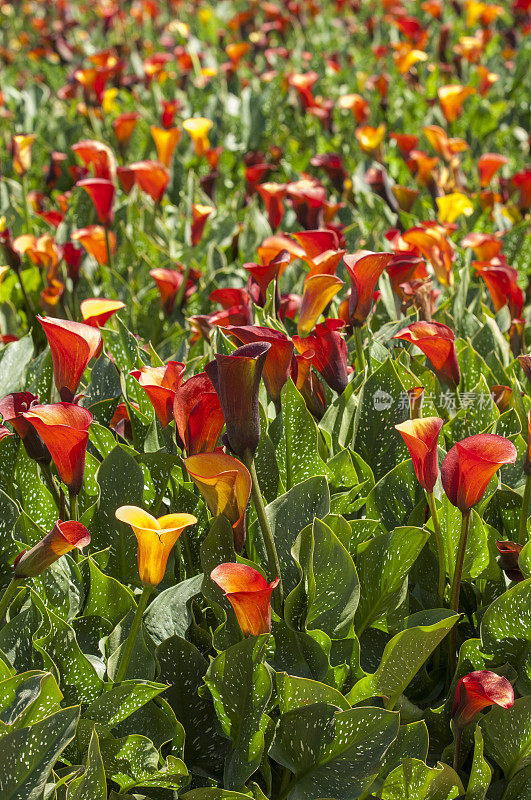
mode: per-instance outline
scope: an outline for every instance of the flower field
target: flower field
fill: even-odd
[[[529,0],[494,3],[478,0],[223,0],[56,0],[0,1],[0,800],[453,800],[531,800],[531,6]]]

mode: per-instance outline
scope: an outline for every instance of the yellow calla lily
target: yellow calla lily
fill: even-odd
[[[138,542],[138,565],[141,582],[145,586],[156,586],[163,580],[169,555],[174,545],[185,528],[196,523],[198,519],[192,515],[183,513],[165,515],[157,519],[147,512],[137,506],[121,506],[116,510],[115,515],[117,519],[131,526]]]
[[[455,192],[436,199],[439,215],[439,221],[443,223],[452,223],[462,214],[469,216],[474,212],[474,206],[471,200],[463,193]]]

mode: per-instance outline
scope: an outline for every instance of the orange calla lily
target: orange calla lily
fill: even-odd
[[[326,275],[314,274],[305,281],[302,300],[297,327],[297,331],[300,336],[305,336],[309,334],[320,316],[327,306],[344,285],[343,281],[334,275]]]
[[[160,128],[152,125],[150,129],[157,151],[158,160],[166,167],[170,166],[173,154],[181,138],[181,131],[178,127],[168,128]]]
[[[191,244],[195,246],[201,241],[203,232],[207,219],[216,210],[213,206],[202,204],[192,204]]]
[[[340,96],[337,103],[339,108],[351,111],[358,124],[362,123],[368,119],[370,112],[370,108],[368,102],[360,95],[356,93],[352,93]]]
[[[403,438],[412,459],[417,479],[426,492],[431,493],[435,485],[438,475],[437,446],[439,434],[443,424],[443,419],[436,417],[428,417],[409,420],[394,426]]]
[[[355,130],[355,136],[363,152],[373,155],[381,155],[381,147],[386,131],[386,126],[382,123],[376,128],[369,126],[364,126],[360,127]]]
[[[220,452],[196,454],[185,459],[185,466],[204,499],[210,511],[213,516],[223,515],[227,518],[233,527],[234,535],[234,546],[237,553],[242,551],[245,541],[245,511],[249,501],[251,490],[251,476],[246,467],[239,461],[230,455]]]
[[[441,466],[441,478],[444,490],[450,502],[465,514],[481,500],[490,481],[499,468],[504,465],[515,463],[517,456],[517,451],[512,442],[502,436],[493,434],[478,434],[464,439],[456,443],[448,452]]]
[[[442,111],[445,117],[448,122],[453,122],[461,115],[464,102],[468,96],[475,94],[475,89],[472,87],[467,87],[455,84],[443,86],[438,89],[438,96]]]
[[[402,329],[394,335],[392,339],[401,339],[417,346],[427,356],[439,378],[453,386],[458,386],[460,379],[460,375],[455,346],[455,338],[451,328],[441,323],[422,321],[418,321]]]
[[[452,245],[447,237],[447,231],[445,227],[436,223],[425,223],[421,226],[412,228],[403,234],[403,240],[420,251],[433,267],[435,274],[441,284],[452,286],[454,282],[454,278],[452,270],[452,265],[455,258],[455,253]]]
[[[109,180],[98,178],[92,178],[79,181],[76,185],[84,189],[89,195],[95,208],[99,222],[103,225],[109,227],[112,223],[114,215],[113,210],[113,203],[115,192],[114,184]]]
[[[109,146],[96,140],[84,140],[72,145],[71,149],[76,153],[83,162],[86,168],[94,170],[94,177],[112,181],[116,167],[114,154]]]
[[[148,160],[131,163],[128,168],[134,173],[134,179],[140,190],[149,195],[155,203],[159,203],[169,183],[170,176],[167,167],[158,161]]]
[[[13,163],[13,167],[16,173],[20,176],[25,176],[31,165],[31,160],[32,148],[37,135],[31,134],[16,134],[12,140]]]
[[[103,343],[101,335],[98,329],[83,323],[52,318],[37,317],[44,330],[51,350],[55,384],[63,401],[68,402],[73,400],[83,373],[91,359],[99,356]]]
[[[133,133],[140,115],[138,112],[129,112],[120,115],[113,120],[112,125],[116,138],[121,147],[125,148],[129,142]]]
[[[14,578],[23,579],[40,575],[46,569],[61,557],[74,549],[80,550],[90,543],[90,534],[87,528],[77,521],[64,521],[58,520],[53,529],[39,542],[30,549],[22,552],[16,560],[14,566]]]
[[[84,323],[92,327],[103,327],[113,314],[126,307],[124,303],[120,301],[108,300],[104,298],[90,298],[81,302],[80,309]]]
[[[173,404],[176,390],[180,387],[186,367],[182,362],[168,361],[167,365],[158,367],[143,366],[139,369],[131,371],[130,375],[136,379],[146,392],[153,406],[162,427],[166,427],[173,418]]]
[[[63,402],[57,404],[33,406],[22,416],[32,424],[48,449],[61,479],[68,487],[71,494],[77,495],[81,489],[84,473],[86,451],[89,435],[88,430],[93,417],[90,411],[76,404]]]
[[[100,225],[91,225],[82,229],[78,229],[71,234],[71,239],[80,243],[87,252],[94,257],[98,264],[104,265],[108,265],[108,255],[105,232],[105,228]],[[116,238],[112,230],[107,233],[112,254],[114,254],[116,247]]]
[[[507,156],[495,153],[483,153],[478,160],[477,165],[480,178],[480,186],[483,188],[487,187],[498,170],[510,161]]]
[[[270,632],[271,628],[271,595],[281,579],[277,578],[269,585],[266,580],[258,571],[247,565],[234,563],[223,563],[211,571],[210,578],[222,589],[235,612],[239,626],[244,636],[257,635]]]
[[[354,327],[360,327],[364,325],[372,307],[374,291],[380,276],[393,257],[393,253],[377,253],[362,250],[356,253],[343,256],[351,279],[351,290],[349,302],[349,320]]]
[[[208,134],[213,124],[211,120],[201,117],[187,119],[183,123],[183,127],[191,137],[195,149],[196,155],[201,156],[209,149],[210,145],[208,137]]]
[[[147,512],[137,506],[121,506],[116,510],[115,515],[118,520],[131,526],[138,542],[138,565],[140,580],[144,586],[155,587],[163,580],[169,556],[173,547],[185,528],[196,523],[198,519],[192,515],[183,513],[169,514],[157,519]]]

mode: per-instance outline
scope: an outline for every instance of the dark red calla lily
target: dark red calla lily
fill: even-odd
[[[177,269],[155,268],[150,271],[150,275],[154,280],[159,291],[162,308],[169,315],[173,310],[175,300],[183,280],[182,266]],[[196,288],[193,278],[192,271],[190,271],[188,278],[184,295],[185,301],[195,292]]]
[[[312,333],[306,338],[294,336],[293,341],[299,354],[312,353],[311,363],[322,376],[330,387],[340,395],[348,384],[348,351],[346,343],[340,331],[345,325],[344,320],[328,319],[323,323],[317,325]]]
[[[174,398],[173,411],[178,435],[180,440],[180,444],[188,456],[215,451],[225,420],[217,394],[208,375],[204,372],[191,377],[176,389]]]
[[[47,317],[37,317],[45,332],[51,351],[55,384],[63,401],[68,403],[73,400],[83,373],[91,359],[99,356],[103,343],[101,333],[97,328],[81,323]]]
[[[467,674],[459,680],[454,697],[451,714],[453,723],[456,728],[463,728],[472,722],[483,709],[493,705],[507,709],[511,708],[514,704],[514,693],[511,683],[505,678],[487,670],[479,670]]]
[[[0,414],[3,420],[11,425],[19,436],[29,457],[41,464],[49,464],[51,460],[50,452],[33,426],[25,419],[24,415],[32,406],[38,404],[38,397],[30,392],[19,392],[9,394],[0,400]]]
[[[135,378],[144,389],[151,402],[162,427],[166,427],[173,418],[173,406],[175,393],[182,383],[186,367],[182,362],[168,361],[167,365],[158,367],[143,366],[139,369],[131,371],[130,375]]]
[[[438,474],[437,447],[439,434],[443,424],[443,419],[436,417],[428,417],[408,420],[395,426],[396,430],[400,433],[408,449],[412,459],[417,479],[426,492],[431,493],[435,485]]]
[[[256,570],[248,565],[233,563],[224,563],[212,570],[210,577],[222,590],[233,607],[241,630],[244,636],[257,635],[270,632],[271,628],[271,595],[281,579],[277,577],[272,583],[268,584],[265,578]]]
[[[454,445],[447,454],[442,464],[441,471],[441,478],[444,490],[450,502],[465,514],[481,500],[490,481],[499,468],[504,465],[514,463],[517,457],[516,447],[507,439],[502,436],[491,434],[478,434],[464,439]]]
[[[356,328],[364,325],[371,310],[373,301],[373,297],[378,280],[392,258],[393,253],[378,253],[362,250],[357,253],[343,256],[351,281],[351,291],[349,303],[349,322]]]
[[[497,562],[500,568],[505,574],[510,581],[521,582],[525,579],[519,565],[519,557],[524,545],[507,540],[503,541],[496,541],[496,545],[499,555]]]
[[[30,549],[19,555],[14,564],[14,578],[19,579],[25,579],[31,577],[36,577],[62,556],[74,549],[81,550],[90,543],[90,533],[84,525],[76,521],[64,521],[58,520],[53,529],[39,542]]]
[[[290,262],[290,255],[287,250],[281,250],[269,263],[263,264],[247,263],[242,266],[250,273],[250,291],[252,286],[258,287],[258,291],[257,295],[253,294],[253,298],[256,303],[262,307],[265,305],[268,287],[272,280],[278,280]]]
[[[58,404],[34,406],[23,415],[35,428],[48,448],[60,478],[68,487],[72,494],[78,494],[83,483],[86,451],[89,435],[88,430],[93,417],[90,411],[76,404],[63,402]]]
[[[418,321],[402,329],[391,338],[400,339],[411,343],[418,347],[429,359],[438,377],[445,382],[455,387],[459,384],[460,374],[455,345],[455,338],[451,329],[442,323]]]
[[[226,423],[226,433],[229,446],[233,453],[245,459],[249,454],[253,457],[259,444],[260,432],[260,422],[258,396],[260,381],[265,362],[271,345],[265,341],[239,347],[230,355],[216,354],[215,360],[207,364],[205,370],[217,393]]]
[[[109,180],[98,178],[90,178],[79,181],[76,185],[84,189],[90,197],[94,206],[99,222],[107,227],[111,226],[114,218],[113,205],[115,190],[114,184]]]
[[[225,330],[244,344],[249,344],[257,342],[266,342],[271,345],[263,369],[263,377],[267,392],[274,403],[279,404],[282,389],[289,377],[294,348],[293,344],[284,333],[267,327],[257,326],[230,326]]]

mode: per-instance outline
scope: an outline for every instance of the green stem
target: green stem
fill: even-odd
[[[8,608],[17,590],[22,583],[23,579],[19,578],[13,578],[8,585],[0,602],[0,623],[2,623],[5,617]]]
[[[16,271],[21,291],[28,313],[31,318],[35,318],[36,314],[35,309],[31,300],[26,290],[23,279],[22,274],[22,269],[18,268]]]
[[[122,682],[126,676],[135,643],[149,599],[153,590],[153,586],[144,586],[141,596],[138,603],[132,623],[125,645],[121,654],[119,665],[114,680],[115,685]]]
[[[460,757],[461,746],[462,738],[462,727],[456,727],[455,732],[454,747],[453,768],[456,773],[458,772]]]
[[[440,608],[444,606],[444,595],[446,583],[446,570],[444,549],[437,509],[433,492],[426,492],[429,507],[433,523],[436,542],[438,561],[438,599]]]
[[[459,605],[461,582],[465,552],[468,537],[470,518],[470,509],[462,514],[462,522],[460,538],[457,551],[455,569],[452,583],[450,601],[450,607],[454,612],[458,613],[459,609]],[[450,678],[455,671],[456,663],[456,625],[454,625],[450,632],[449,651],[449,656]]]
[[[180,310],[182,305],[188,279],[191,267],[191,263],[189,259],[182,275],[182,282],[177,293],[174,305],[177,310]]]
[[[41,470],[46,484],[49,491],[53,498],[59,512],[61,508],[61,501],[59,492],[55,484],[51,471],[49,464],[41,464]]]
[[[525,545],[527,541],[527,524],[529,509],[529,504],[531,496],[531,474],[527,475],[523,497],[519,529],[518,544]]]
[[[280,565],[272,531],[268,521],[252,454],[247,450],[243,460],[251,475],[252,483],[252,494],[253,502],[262,532],[269,566],[270,580],[277,577],[280,579],[278,585],[273,594],[275,611],[281,615],[283,612],[283,592]]]
[[[105,224],[104,229],[105,241],[106,245],[108,265],[110,271],[112,276],[113,266],[113,258],[111,246],[110,242],[109,231]]]
[[[28,199],[27,178],[25,174],[22,179],[23,198],[24,210],[24,214],[26,229],[26,233],[29,234],[31,233],[31,225],[29,213]]]
[[[185,568],[186,574],[186,578],[192,577],[194,574],[193,557],[189,539],[187,532],[183,532],[179,540],[182,542],[182,552]]]
[[[79,513],[78,498],[77,494],[70,492],[69,495],[69,504],[70,516],[71,520],[75,521],[79,521]],[[73,548],[70,554],[73,558],[76,563],[78,562],[79,558],[79,552],[77,548]]]
[[[354,327],[353,331],[354,335],[355,344],[356,352],[356,362],[357,368],[359,372],[364,372],[366,364],[365,356],[363,348],[362,333],[362,327]]]

